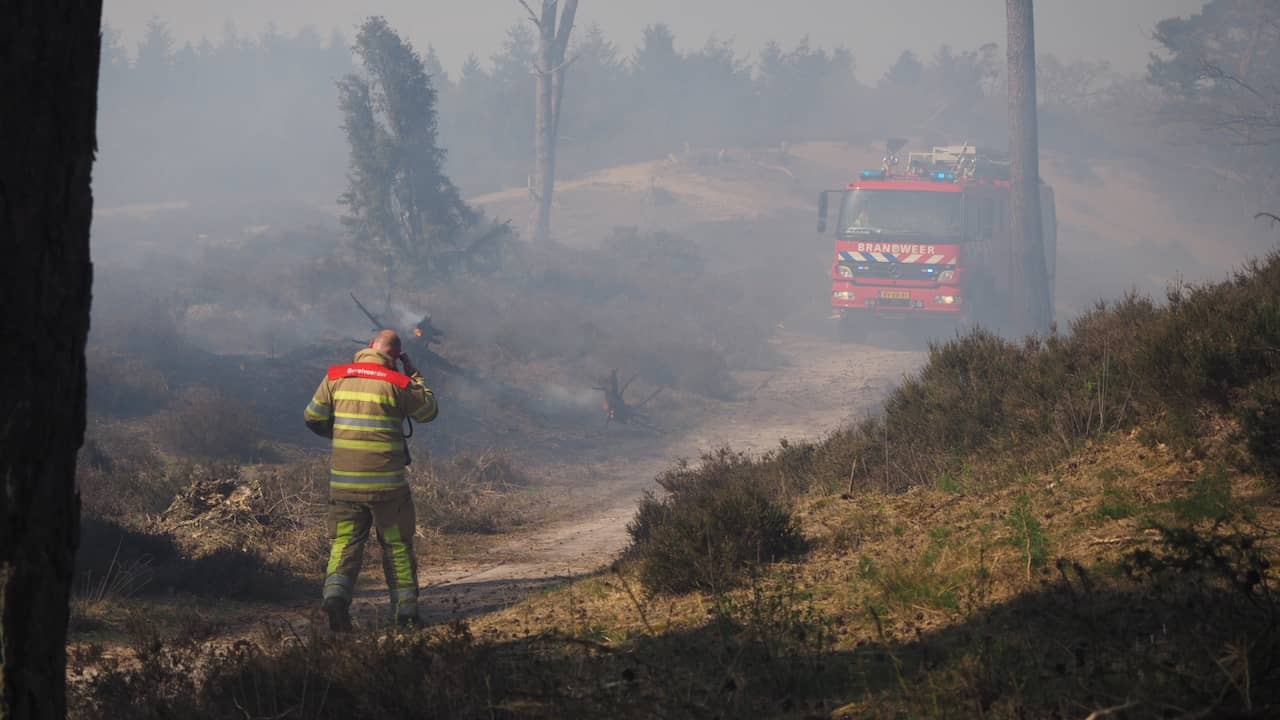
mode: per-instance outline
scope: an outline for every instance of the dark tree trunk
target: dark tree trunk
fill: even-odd
[[[84,432],[85,392],[84,348],[88,329],[91,275],[89,237],[92,206],[90,175],[94,153],[101,0],[0,0],[0,87],[5,88],[0,113],[0,325],[0,369],[6,386],[0,421],[0,720],[65,717],[65,648],[69,595],[78,530],[79,504],[74,475],[76,454]]]
[[[1012,318],[1017,331],[1046,331],[1050,326],[1050,301],[1042,232],[1039,183],[1033,0],[1006,0],[1008,45],[1008,79],[1011,173],[1010,229],[1014,256],[1011,283]]]
[[[540,15],[532,17],[539,30],[539,48],[536,68],[535,111],[535,199],[537,203],[534,237],[536,243],[545,243],[550,241],[551,214],[554,190],[556,155],[561,103],[566,66],[565,55],[579,0],[567,0],[562,14],[557,24],[558,0],[543,0]]]

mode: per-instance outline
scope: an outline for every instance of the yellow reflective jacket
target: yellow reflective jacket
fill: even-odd
[[[409,459],[402,427],[405,417],[420,423],[430,422],[437,416],[438,408],[433,394],[419,373],[409,377],[396,372],[391,358],[369,347],[356,353],[353,365],[332,367],[303,413],[309,429],[319,435],[332,438],[330,488],[331,498],[355,501],[371,500],[407,488],[405,469]]]

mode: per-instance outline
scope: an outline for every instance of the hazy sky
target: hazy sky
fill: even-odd
[[[762,2],[735,0],[580,0],[580,24],[599,22],[608,37],[629,54],[645,25],[661,21],[671,25],[682,48],[701,46],[710,34],[734,39],[740,54],[753,53],[771,39],[789,47],[807,33],[814,44],[828,47],[843,45],[853,50],[861,81],[876,81],[903,48],[912,49],[926,57],[943,42],[957,49],[972,49],[988,41],[1004,42],[1004,0],[801,0]],[[270,21],[287,34],[311,24],[325,34],[337,27],[350,37],[353,29],[364,16],[380,14],[418,46],[434,45],[448,71],[455,71],[472,52],[483,60],[500,47],[507,28],[525,15],[515,0],[207,0],[105,0],[105,20],[122,33],[131,50],[150,16],[165,18],[178,41],[197,41],[203,35],[216,39],[229,19],[243,33],[257,34]],[[1038,49],[1067,59],[1104,58],[1121,71],[1141,70],[1153,45],[1151,33],[1159,18],[1192,13],[1203,5],[1203,0],[1041,0],[1036,3]]]

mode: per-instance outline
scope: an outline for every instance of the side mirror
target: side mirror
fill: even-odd
[[[817,233],[825,233],[827,229],[827,218],[829,206],[828,191],[824,191],[819,194],[818,205],[818,210]]]

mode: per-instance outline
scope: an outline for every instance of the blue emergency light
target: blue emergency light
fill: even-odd
[[[860,175],[861,179],[881,179],[885,177],[885,174],[883,170],[863,170]]]
[[[934,173],[931,175],[932,179],[943,182],[950,181],[955,181],[956,177],[953,173],[940,171]]]

